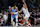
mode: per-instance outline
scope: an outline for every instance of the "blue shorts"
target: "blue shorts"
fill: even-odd
[[[15,16],[18,16],[18,14],[13,14],[15,15],[11,15],[11,19],[12,17],[14,20]]]

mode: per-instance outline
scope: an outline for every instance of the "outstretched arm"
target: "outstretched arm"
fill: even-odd
[[[21,1],[24,3],[24,7],[27,8],[27,5],[24,0]]]
[[[22,9],[18,12],[21,13],[22,13]]]
[[[20,16],[19,11],[17,7],[16,7],[19,17],[21,17],[21,14]]]

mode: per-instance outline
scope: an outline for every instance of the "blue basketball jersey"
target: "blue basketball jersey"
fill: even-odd
[[[11,12],[17,12],[16,8],[14,9],[13,7]]]
[[[17,13],[13,15],[11,15],[11,19],[12,17],[14,20],[15,16],[18,16],[17,9],[15,8],[16,9],[12,8],[12,11],[11,12]]]

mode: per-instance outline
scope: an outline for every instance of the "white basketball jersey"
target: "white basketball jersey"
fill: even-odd
[[[26,8],[22,7],[23,12],[25,16],[30,16],[28,9],[29,8],[24,9]]]

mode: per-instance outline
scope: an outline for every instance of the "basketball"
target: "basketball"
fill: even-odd
[[[11,15],[14,15],[14,13],[11,13]]]

